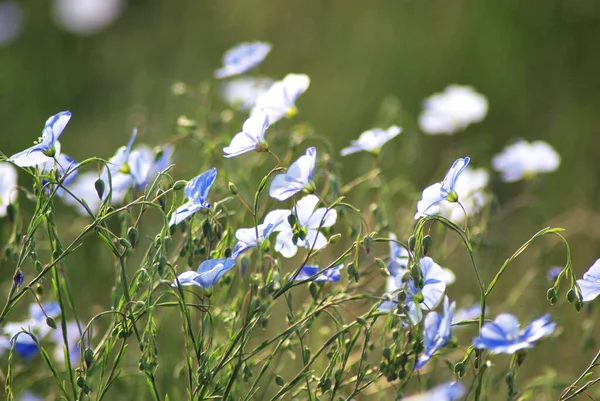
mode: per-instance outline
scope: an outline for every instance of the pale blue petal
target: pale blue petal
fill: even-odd
[[[467,166],[470,160],[469,156],[464,158],[460,158],[455,161],[446,175],[442,183],[442,189],[448,193],[453,192],[458,178],[462,172]]]
[[[277,236],[275,250],[281,254],[284,258],[290,258],[294,256],[297,252],[297,246],[292,242],[293,234],[291,231],[281,231]]]
[[[335,209],[320,208],[313,212],[305,226],[310,229],[317,229],[323,227],[330,227],[334,225],[337,219],[337,213]]]
[[[264,42],[245,42],[237,45],[225,53],[223,57],[223,67],[215,71],[215,78],[224,78],[244,73],[250,70],[262,62],[271,50],[271,44]]]

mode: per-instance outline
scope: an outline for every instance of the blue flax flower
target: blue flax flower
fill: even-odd
[[[403,247],[398,245],[396,241],[397,237],[394,233],[390,233],[389,236],[393,241],[389,242],[390,257],[387,264],[387,269],[390,275],[393,277],[403,274],[405,271],[409,262],[409,254],[407,250]]]
[[[147,146],[141,146],[131,151],[128,162],[130,169],[130,173],[133,178],[134,189],[142,191],[149,185],[153,183],[157,176],[169,166],[174,149],[172,146],[167,145],[162,148],[158,154]]]
[[[234,157],[253,150],[262,151],[266,150],[267,144],[264,138],[265,133],[269,126],[269,122],[268,113],[261,111],[250,116],[243,124],[242,132],[236,134],[229,145],[223,149],[226,158]]]
[[[134,178],[131,172],[130,158],[131,150],[138,131],[134,129],[127,145],[119,147],[115,154],[108,160],[107,165],[102,170],[100,178],[105,184],[107,189],[103,192],[102,201],[108,197],[109,192],[108,188],[110,183],[112,189],[111,196],[111,201],[115,203],[122,202],[128,190],[134,183]],[[109,180],[110,173],[110,182]]]
[[[173,283],[172,286],[177,287],[177,280],[181,286],[196,286],[205,289],[212,286],[228,271],[235,266],[235,260],[231,258],[227,258],[225,259],[213,259],[207,260],[201,263],[196,271],[188,271],[181,273]]]
[[[411,276],[406,283],[402,283],[402,275],[398,275],[393,278],[393,285],[391,282],[392,278],[388,279],[388,287],[386,295],[391,297],[395,297],[399,290],[406,290],[406,305],[408,309],[408,314],[409,322],[414,325],[418,324],[422,319],[422,310],[433,310],[440,301],[446,288],[445,278],[447,274],[442,268],[429,257],[425,257],[420,260],[420,267],[423,280],[423,287],[419,289]],[[384,311],[390,311],[396,308],[398,303],[396,298],[383,301],[379,306],[379,310]]]
[[[459,382],[449,382],[437,386],[424,393],[414,395],[401,399],[404,401],[455,401],[461,398],[465,394],[465,389],[463,385]]]
[[[340,271],[343,265],[337,265],[325,270],[314,279],[313,280],[317,282],[339,282],[341,278],[341,274]],[[295,278],[296,281],[306,280],[320,272],[319,266],[303,266],[298,274]]]
[[[313,250],[319,250],[327,245],[327,238],[320,232],[320,228],[333,226],[337,219],[337,213],[334,209],[322,208],[315,209],[320,199],[315,195],[309,194],[304,197],[297,202],[292,211],[279,209],[269,212],[275,216],[268,216],[271,221],[284,215],[285,220],[274,229],[279,232],[277,239],[275,250],[283,256],[287,258],[293,257],[297,252],[298,247],[302,247]],[[293,212],[296,218],[296,227],[303,231],[305,239],[299,238],[294,239],[294,229],[290,224],[287,218]]]
[[[312,180],[316,163],[317,152],[316,148],[312,147],[307,149],[306,153],[291,164],[285,173],[275,176],[270,186],[269,195],[274,198],[281,201],[288,199],[297,193],[313,185]]]
[[[470,320],[477,319],[480,315],[481,308],[479,304],[475,304],[467,308],[463,308],[456,311],[452,321],[452,325],[455,325],[461,322]]]
[[[275,123],[284,117],[292,118],[298,111],[295,105],[296,99],[307,90],[310,84],[310,78],[304,74],[287,74],[282,81],[275,82],[268,90],[257,98],[256,103],[251,112],[252,115],[262,110],[267,112],[269,117],[269,121],[271,125]]]
[[[434,353],[446,345],[450,340],[452,335],[451,330],[451,326],[456,305],[453,301],[451,305],[448,298],[446,295],[443,302],[443,316],[440,316],[436,311],[429,312],[425,318],[424,325],[424,353],[418,357],[415,365],[415,369],[420,369],[430,360]]]
[[[441,183],[437,183],[430,186],[425,189],[422,194],[422,200],[418,202],[417,208],[417,212],[415,215],[415,220],[425,216],[439,214],[440,203],[445,200],[452,202],[458,202],[458,196],[454,189],[458,178],[462,172],[467,166],[471,158],[467,157],[457,159],[450,168],[444,179]]]
[[[224,78],[241,74],[247,72],[261,63],[271,50],[272,46],[268,43],[256,41],[257,42],[245,42],[237,45],[226,52],[223,57],[223,67],[215,71],[215,78]]]
[[[600,259],[597,259],[595,262],[583,276],[583,278],[577,281],[580,288],[582,297],[582,301],[587,302],[594,300],[600,293]]]
[[[238,241],[234,247],[231,258],[236,259],[242,253],[251,248],[257,247],[262,244],[262,242],[272,234],[279,225],[286,221],[290,211],[271,211],[265,218],[263,223],[254,228],[246,228],[238,229],[235,234],[236,238]]]
[[[484,324],[481,330],[480,336],[474,339],[474,344],[477,349],[486,349],[495,353],[499,353],[512,354],[521,349],[533,347],[536,341],[553,333],[556,327],[556,323],[550,321],[550,315],[547,314],[533,321],[530,325],[522,330],[516,317],[510,314],[500,314],[493,322],[489,322]]]
[[[46,162],[54,158],[55,152],[55,145],[62,132],[71,118],[71,113],[68,111],[63,111],[49,118],[46,122],[39,142],[27,149],[11,156],[8,160],[21,167],[29,167],[38,165]]]
[[[206,209],[210,207],[210,204],[206,202],[208,192],[216,177],[217,173],[216,168],[213,168],[196,177],[189,182],[184,189],[184,193],[188,201],[177,209],[172,215],[169,224],[171,226],[178,224],[201,209]]]
[[[392,124],[387,130],[376,128],[364,132],[359,136],[358,140],[351,141],[351,146],[341,150],[341,157],[362,151],[366,151],[376,155],[379,153],[384,144],[402,132],[402,128]]]

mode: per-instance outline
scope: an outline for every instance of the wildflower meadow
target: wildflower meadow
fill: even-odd
[[[355,128],[341,139],[314,125],[305,115],[305,100],[325,79],[296,68],[267,76],[260,69],[268,60],[287,57],[276,42],[249,38],[222,48],[222,59],[212,59],[212,74],[193,82],[175,79],[162,89],[182,107],[167,133],[148,135],[151,123],[128,119],[107,137],[105,146],[87,146],[84,138],[93,137],[74,105],[52,110],[31,129],[2,134],[0,142],[0,236],[2,252],[0,318],[0,400],[402,400],[411,401],[596,399],[600,394],[595,302],[600,293],[600,255],[595,244],[569,232],[572,222],[546,213],[544,184],[575,204],[578,196],[552,184],[555,176],[577,161],[563,159],[561,147],[538,131],[503,143],[452,142],[483,125],[499,104],[471,82],[449,80],[420,100],[417,114],[402,108],[397,98],[366,99],[376,105],[369,129]],[[71,33],[102,28],[100,22],[70,25],[66,17],[60,20]],[[15,148],[5,135],[18,136],[26,146]],[[331,117],[342,122],[347,116],[342,113]],[[594,224],[583,217],[580,226]]]

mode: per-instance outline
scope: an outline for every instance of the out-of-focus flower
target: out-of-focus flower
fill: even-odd
[[[81,338],[80,327],[76,321],[71,321],[66,323],[66,337],[68,342],[70,362],[73,363],[80,361],[82,343],[81,342]],[[51,334],[52,341],[57,345],[54,351],[54,357],[56,361],[63,362],[65,361],[64,342],[62,327],[59,326],[57,330],[54,330]]]
[[[514,182],[523,179],[530,179],[534,177],[539,173],[546,173],[554,171],[559,167],[561,159],[558,153],[547,143],[543,141],[535,141],[531,143],[520,140],[508,146],[499,154],[493,157],[492,164],[494,170],[500,172],[503,181],[508,182]]]
[[[111,195],[111,200],[114,204],[122,202],[128,190],[135,182],[134,176],[131,173],[131,169],[130,160],[131,150],[138,131],[134,129],[127,145],[119,147],[114,156],[109,159],[107,165],[101,170],[100,179],[104,182],[106,189],[101,197],[104,201],[109,195],[109,188],[112,190]]]
[[[428,310],[433,310],[440,301],[443,294],[446,288],[445,278],[446,274],[442,268],[429,257],[420,258],[420,267],[423,280],[423,287],[419,289],[411,276],[405,284],[402,280],[402,275],[398,275],[394,277],[394,285],[392,286],[388,280],[388,291],[386,295],[394,298],[400,289],[406,291],[406,305],[408,309],[408,316],[411,324],[416,325],[422,320],[422,313],[421,309]],[[378,309],[382,311],[390,311],[396,308],[398,304],[397,299],[390,299],[382,302]]]
[[[283,80],[275,82],[268,90],[267,92],[259,96],[251,113],[252,114],[264,109],[269,115],[269,121],[271,125],[284,117],[293,117],[298,111],[295,105],[296,99],[307,90],[310,84],[310,78],[304,74],[288,74]]]
[[[434,94],[428,98],[423,103],[423,110],[419,117],[419,126],[424,133],[432,135],[443,134],[453,134],[460,130],[464,129],[470,124],[482,121],[486,116],[488,109],[488,102],[485,96],[478,93],[470,86],[451,85],[446,88],[444,92]]]
[[[172,286],[176,287],[178,281],[181,286],[189,286],[191,285],[206,289],[212,286],[228,271],[235,266],[235,260],[231,258],[224,259],[213,259],[207,260],[201,263],[196,271],[188,271],[181,273],[173,283]]]
[[[270,43],[255,41],[257,42],[245,42],[237,45],[226,52],[223,57],[223,67],[215,71],[215,78],[223,78],[241,74],[247,72],[261,63],[271,50],[272,47]]]
[[[206,209],[210,207],[210,204],[206,202],[208,192],[216,177],[217,173],[216,168],[213,168],[189,181],[184,190],[184,193],[188,201],[177,209],[172,215],[169,224],[171,226],[178,224],[193,214],[202,209]]]
[[[393,232],[389,234],[390,239],[393,239],[389,243],[390,256],[387,265],[387,269],[390,275],[390,276],[394,277],[403,274],[406,269],[408,265],[409,259],[409,253],[404,247],[400,246],[396,243],[397,237]]]
[[[236,134],[229,145],[223,149],[226,158],[237,156],[254,150],[265,150],[267,145],[265,139],[264,140],[265,133],[269,126],[269,122],[268,113],[261,111],[250,116],[243,124],[242,132]]]
[[[27,390],[26,390],[22,392],[21,392],[18,398],[18,401],[45,401],[45,399],[40,396],[35,395],[35,394]]]
[[[54,0],[53,15],[55,22],[66,30],[74,34],[86,36],[95,34],[101,31],[117,19],[126,5],[124,0]]]
[[[481,330],[480,336],[474,339],[474,346],[479,349],[486,349],[495,353],[499,353],[512,354],[517,351],[524,348],[532,348],[535,342],[544,337],[551,335],[554,331],[556,327],[556,323],[550,321],[550,315],[547,314],[533,321],[530,325],[523,329],[520,329],[519,323],[516,317],[510,314],[500,314],[493,322],[489,322],[484,324]]]
[[[465,393],[465,389],[463,385],[459,382],[449,382],[444,384],[436,386],[428,391],[423,393],[407,397],[402,399],[404,401],[456,401],[460,399]]]
[[[226,102],[230,105],[237,108],[242,111],[250,111],[255,105],[259,96],[267,92],[274,82],[272,79],[264,77],[241,77],[235,79],[229,80],[222,83],[221,88],[221,95]]]
[[[555,266],[550,268],[547,272],[547,277],[549,281],[554,283],[563,269],[563,267]],[[599,285],[600,283],[600,275],[599,276]],[[599,268],[599,272],[600,274],[600,269]]]
[[[0,162],[0,217],[6,216],[8,205],[16,202],[18,197],[17,184],[17,171],[11,163]]]
[[[584,274],[582,279],[577,280],[577,284],[579,285],[581,292],[583,302],[588,302],[593,300],[600,295],[600,259],[597,259],[591,267]]]
[[[359,136],[358,140],[351,141],[351,146],[342,149],[341,156],[344,156],[362,151],[366,151],[376,155],[379,153],[384,144],[402,132],[402,128],[392,124],[387,130],[376,128],[364,132]]]
[[[97,172],[91,171],[80,173],[75,180],[66,187],[71,194],[67,194],[61,198],[65,203],[76,208],[79,213],[83,215],[87,214],[86,210],[79,201],[83,199],[93,213],[97,212],[101,204],[101,200],[98,196],[95,187],[95,182],[99,177]],[[70,195],[73,194],[77,199]]]
[[[480,314],[480,304],[475,304],[467,308],[463,308],[456,311],[452,321],[452,325],[454,325],[464,321],[472,320],[478,318]]]
[[[297,193],[312,185],[312,180],[316,163],[317,152],[316,148],[312,147],[307,149],[306,153],[291,164],[285,173],[276,175],[271,183],[269,194],[272,197],[281,201],[288,199]]]
[[[451,323],[453,319],[454,311],[456,306],[455,302],[450,303],[446,295],[443,302],[443,316],[440,316],[436,311],[429,312],[425,318],[423,340],[424,338],[424,353],[418,357],[415,365],[415,369],[420,369],[430,360],[434,353],[446,345],[450,340],[452,335],[451,330]]]
[[[454,189],[460,201],[460,206],[458,203],[440,202],[440,209],[439,214],[456,223],[461,223],[465,217],[465,211],[469,217],[481,210],[489,200],[489,196],[484,191],[489,181],[489,174],[484,168],[472,169],[467,166],[457,179]]]
[[[0,47],[11,42],[20,34],[22,26],[22,10],[20,5],[13,1],[2,1],[0,4]]]
[[[337,265],[325,270],[312,281],[321,282],[339,282],[341,278],[341,274],[340,271],[343,265]],[[298,274],[295,278],[296,281],[306,280],[320,272],[319,266],[303,266]]]
[[[140,146],[131,151],[129,158],[130,173],[133,178],[133,183],[136,190],[144,190],[146,186],[151,185],[159,174],[169,166],[174,149],[171,145],[163,146],[158,154],[147,146]]]
[[[417,203],[417,212],[414,219],[418,219],[425,216],[438,214],[440,210],[440,203],[445,200],[449,202],[457,202],[459,198],[455,188],[458,179],[460,175],[467,166],[470,160],[470,158],[468,157],[457,159],[450,168],[444,179],[441,183],[437,183],[425,188],[422,194],[422,200]]]
[[[56,153],[55,145],[71,117],[70,111],[63,111],[49,118],[46,122],[40,139],[35,145],[21,152],[12,155],[8,160],[18,166],[23,167],[29,167],[39,165],[53,159]]]
[[[275,210],[271,212],[278,216],[293,213],[296,219],[296,228],[303,232],[301,237],[294,229],[286,219],[274,229],[279,232],[276,243],[275,250],[283,256],[287,258],[293,257],[297,252],[297,247],[302,247],[314,250],[319,250],[327,245],[327,239],[319,230],[323,227],[329,227],[336,223],[337,214],[334,209],[321,208],[314,210],[319,202],[319,198],[314,195],[307,195],[296,203],[292,211]]]

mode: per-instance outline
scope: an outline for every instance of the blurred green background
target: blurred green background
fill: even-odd
[[[128,1],[116,21],[95,35],[80,36],[64,31],[52,18],[52,1],[30,0],[20,2],[23,12],[22,34],[0,48],[0,150],[8,155],[25,148],[38,136],[47,117],[61,110],[70,109],[74,115],[62,139],[63,151],[78,160],[97,155],[107,158],[128,139],[132,126],[140,127],[139,143],[158,144],[175,134],[177,117],[192,114],[196,106],[190,99],[173,96],[170,86],[179,80],[195,87],[212,78],[213,71],[220,66],[222,53],[240,41],[262,40],[273,43],[273,49],[259,69],[260,74],[280,79],[289,72],[306,73],[311,77],[311,86],[298,102],[299,119],[309,122],[318,134],[328,137],[338,151],[367,128],[396,122],[406,131],[383,148],[382,171],[392,184],[398,175],[412,182],[414,197],[399,199],[406,208],[391,216],[390,224],[402,238],[410,235],[413,209],[421,188],[440,179],[450,162],[459,156],[470,155],[473,166],[491,168],[490,159],[514,138],[544,139],[558,151],[563,161],[558,171],[528,183],[504,184],[492,173],[491,189],[498,199],[478,257],[487,281],[507,257],[539,229],[549,225],[566,228],[576,270],[580,275],[594,262],[600,248],[599,165],[600,87],[600,3],[591,0],[419,1],[177,1]],[[492,316],[502,311],[499,306],[530,271],[536,273],[511,311],[526,320],[550,310],[563,323],[563,338],[541,343],[523,369],[529,377],[540,373],[544,363],[570,380],[586,366],[595,350],[580,351],[581,339],[592,332],[582,329],[583,311],[578,318],[573,308],[550,308],[545,300],[547,267],[565,262],[560,242],[543,240],[509,268],[510,272],[490,301]],[[428,136],[419,132],[415,121],[424,98],[452,83],[467,84],[488,97],[490,108],[486,119],[453,136]],[[459,280],[448,292],[458,301],[466,293],[476,296],[473,277],[463,253],[458,251],[442,263],[456,271]],[[371,160],[362,154],[345,159],[344,178],[346,182],[368,170]],[[394,122],[381,111],[385,103],[396,105]],[[11,280],[13,265],[3,261],[3,280]],[[109,288],[113,281],[111,269],[99,274]],[[79,272],[74,279],[84,281],[88,274]],[[104,290],[96,289],[98,297],[107,296]],[[83,270],[87,256],[80,251]],[[194,163],[191,158],[178,163]]]

